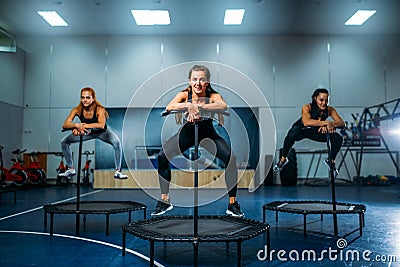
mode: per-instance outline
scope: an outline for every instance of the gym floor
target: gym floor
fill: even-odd
[[[346,247],[339,253],[337,242],[338,238],[358,228],[358,215],[354,214],[338,215],[339,237],[333,237],[332,215],[325,215],[321,222],[320,215],[307,215],[307,236],[303,236],[303,216],[299,214],[279,213],[279,221],[275,223],[275,213],[267,210],[267,221],[270,225],[272,257],[272,261],[268,261],[263,258],[266,239],[264,233],[242,243],[242,265],[247,266],[371,266],[399,266],[400,258],[400,185],[380,186],[368,186],[344,185],[336,187],[337,201],[366,205],[365,224],[361,238],[358,231],[345,237]],[[11,193],[3,194],[0,203],[0,266],[58,266],[149,266],[149,242],[127,233],[127,256],[121,255],[122,225],[128,222],[128,213],[110,215],[110,235],[105,235],[105,215],[87,215],[86,222],[81,224],[80,237],[75,237],[75,215],[54,215],[54,236],[49,236],[49,229],[44,227],[44,216],[43,205],[63,201],[73,201],[76,194],[76,186],[49,186],[18,190],[16,205]],[[242,189],[238,193],[238,199],[246,218],[262,221],[262,206],[267,203],[280,200],[331,200],[330,186],[311,186],[299,185],[293,187],[265,186],[252,193]],[[90,186],[81,186],[81,201],[106,200],[136,201],[147,205],[147,218],[157,202],[142,190],[95,190]],[[193,261],[193,246],[189,243],[157,243],[155,245],[155,258],[157,266],[191,266]],[[199,266],[236,266],[236,243],[199,243]],[[199,208],[199,214],[225,215],[227,196],[224,197],[208,205]],[[172,200],[191,197],[189,191],[182,189],[171,192]],[[175,207],[169,215],[185,215],[192,214],[192,209]],[[132,220],[143,219],[143,211],[133,211]],[[307,258],[309,251],[315,251],[317,259]]]

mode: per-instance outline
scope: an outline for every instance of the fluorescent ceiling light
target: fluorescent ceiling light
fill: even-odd
[[[227,9],[225,10],[224,25],[240,25],[242,22],[245,11],[245,9]]]
[[[68,26],[68,24],[61,16],[60,17],[56,11],[38,11],[37,13],[44,19],[52,26]]]
[[[169,12],[166,10],[131,10],[131,12],[137,25],[169,25],[171,21],[170,20]]]
[[[358,10],[352,17],[345,22],[345,25],[361,25],[373,15],[376,13],[376,10]]]

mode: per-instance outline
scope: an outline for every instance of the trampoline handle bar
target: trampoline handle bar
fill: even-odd
[[[165,110],[163,111],[162,111],[160,115],[161,117],[171,115],[169,114],[174,114],[183,112],[184,111],[170,110],[172,111]],[[221,114],[225,116],[230,116],[230,113],[227,112],[223,110],[215,110],[211,111],[208,112],[210,112],[218,114]]]
[[[89,130],[89,133],[86,134],[90,134],[91,131],[94,131],[103,132],[107,130],[103,128],[91,128],[86,130]],[[71,130],[76,129],[74,128],[62,128],[62,132],[70,131]]]

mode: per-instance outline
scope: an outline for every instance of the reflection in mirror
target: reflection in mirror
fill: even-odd
[[[7,32],[0,28],[0,52],[11,52],[15,53],[16,51],[16,42],[15,38],[11,35],[7,33]]]

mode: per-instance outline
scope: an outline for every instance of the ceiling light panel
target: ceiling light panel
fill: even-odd
[[[170,13],[166,10],[131,10],[132,15],[137,25],[169,25],[171,22],[169,14]]]
[[[68,26],[68,23],[55,11],[38,11],[37,13],[44,19],[52,26],[55,27],[64,26]]]
[[[243,19],[245,11],[245,9],[226,9],[225,12],[224,21],[224,25],[238,25],[242,24]]]
[[[346,26],[354,25],[356,26],[360,26],[372,16],[376,13],[376,10],[357,10],[359,11],[355,12],[353,16],[348,19],[345,23]]]

